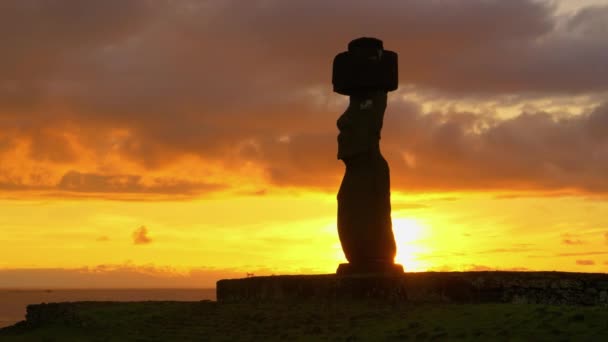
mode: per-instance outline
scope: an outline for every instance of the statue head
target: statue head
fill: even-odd
[[[348,51],[338,54],[334,59],[332,81],[334,87],[334,91],[341,94],[350,96],[371,91],[382,91],[386,92],[396,90],[398,86],[398,57],[396,53],[392,51],[384,50],[382,41],[378,39],[369,37],[362,37],[351,41],[348,45]]]

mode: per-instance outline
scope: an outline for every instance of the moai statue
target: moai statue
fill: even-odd
[[[334,91],[350,98],[349,106],[336,123],[340,131],[338,138],[338,158],[344,162],[346,170],[337,196],[338,204],[338,233],[344,253],[349,263],[339,265],[337,273],[342,275],[355,274],[394,274],[403,272],[403,266],[394,263],[396,246],[392,229],[390,195],[390,180],[388,164],[381,154],[379,143],[384,114],[387,104],[387,93],[397,89],[398,85],[397,53],[384,50],[382,40],[364,37],[351,41],[348,45],[348,51],[339,54],[334,58],[332,83]]]

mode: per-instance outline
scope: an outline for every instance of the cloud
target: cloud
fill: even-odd
[[[587,244],[587,241],[580,238],[582,234],[578,233],[563,233],[562,235],[561,233],[562,240],[562,244],[569,245],[582,245]]]
[[[532,270],[525,267],[507,267],[503,268],[491,266],[474,264],[470,264],[463,267],[464,268],[456,269],[446,265],[434,267],[430,270],[437,272],[451,272],[455,271],[468,272],[468,271],[473,272],[499,271],[524,272]]]
[[[565,239],[563,239],[562,242],[563,244],[570,245],[580,245],[585,244],[585,242],[581,240]]]
[[[471,265],[470,269],[468,270],[473,271],[490,271],[495,270],[497,269],[488,266],[480,265]]]
[[[401,202],[391,203],[391,207],[393,211],[402,210],[410,210],[423,209],[427,209],[431,206],[424,204],[419,203]]]
[[[576,116],[560,117],[543,112],[527,113],[508,119],[500,119],[463,112],[425,112],[415,105],[398,101],[389,106],[382,141],[382,149],[390,164],[393,189],[397,191],[496,190],[541,191],[564,191],[603,194],[608,193],[608,154],[605,128],[608,127],[608,105],[601,106],[588,113]],[[288,141],[278,141],[270,134],[253,135],[244,142],[236,136],[232,142],[220,140],[215,148],[227,150],[225,154],[215,156],[219,151],[209,152],[216,160],[216,165],[225,171],[216,174],[240,174],[244,177],[252,172],[243,172],[243,165],[250,165],[267,182],[275,186],[315,188],[332,192],[340,181],[343,166],[335,159],[336,131],[321,133],[293,132]],[[51,189],[73,192],[175,194],[193,194],[224,190],[234,185],[208,179],[199,180],[148,175],[155,170],[146,167],[144,162],[138,174],[85,172],[70,170],[51,178],[52,169],[46,170],[47,174],[20,179],[30,173],[18,172],[7,176],[4,182],[0,171],[0,183],[4,190]],[[202,160],[209,158],[208,151],[196,149],[157,137],[153,143],[164,147],[160,150],[143,150],[136,148],[138,157],[165,160],[163,150],[179,151],[183,154],[197,155]],[[146,146],[144,136],[136,145],[126,143],[117,149],[119,154],[129,155],[132,146]],[[46,167],[38,165],[31,172],[44,171]],[[181,163],[165,164],[169,169]],[[198,168],[204,169],[206,164],[201,162]],[[327,127],[333,127],[334,123],[327,123]]]
[[[110,238],[107,236],[98,236],[100,237],[96,238],[96,241],[101,242],[105,242],[110,241]]]
[[[148,230],[145,226],[141,226],[135,230],[132,234],[133,244],[138,245],[144,245],[149,244],[153,241],[152,240],[148,235]]]
[[[608,119],[608,107],[601,107],[586,115],[559,119],[544,113],[524,113],[511,119],[495,121],[488,117],[481,117],[464,113],[439,113],[428,115],[393,113],[387,119],[387,127],[403,128],[399,139],[397,132],[386,132],[389,145],[394,140],[398,147],[392,152],[399,177],[395,182],[403,187],[414,187],[418,184],[441,188],[466,188],[471,189],[484,187],[510,189],[574,189],[591,192],[605,192],[608,188],[607,179],[601,176],[608,166],[605,162],[597,158],[605,153],[604,145],[606,140],[592,133],[596,126],[591,123]],[[398,151],[407,151],[417,159],[416,166],[412,167],[403,162],[399,163]],[[482,131],[475,132],[476,127],[485,127]],[[407,124],[409,129],[403,129]]]
[[[302,187],[334,192],[341,178],[342,166],[335,158],[336,120],[346,101],[330,91],[331,60],[351,38],[370,34],[384,39],[387,48],[400,52],[401,92],[394,94],[386,118],[382,147],[390,162],[394,191],[493,190],[571,191],[603,194],[608,193],[606,135],[608,105],[576,116],[557,117],[538,110],[526,110],[509,119],[499,118],[490,110],[479,114],[453,108],[438,111],[412,99],[423,92],[455,102],[462,98],[494,102],[504,98],[521,104],[530,98],[582,96],[601,98],[608,90],[608,70],[604,67],[608,54],[603,23],[608,19],[608,7],[589,7],[569,16],[556,16],[550,3],[530,0],[459,0],[447,2],[385,0],[372,3],[364,1],[194,1],[164,2],[123,0],[96,2],[31,0],[0,4],[0,95],[0,191],[43,191],[60,195],[77,194],[106,197],[116,194],[178,194],[194,196],[239,185],[233,179],[247,179],[250,187]],[[190,176],[186,170],[204,170]]]
[[[585,266],[590,266],[595,265],[595,261],[591,260],[576,260],[576,264],[578,265]]]
[[[561,257],[576,256],[585,256],[600,255],[604,255],[608,254],[608,252],[602,251],[592,251],[594,252],[590,252],[570,253],[559,253],[555,255]]]
[[[214,288],[217,280],[229,278],[242,278],[246,277],[246,272],[233,269],[220,269],[201,267],[181,270],[170,267],[150,265],[136,265],[128,264],[103,264],[90,267],[74,268],[9,269],[0,269],[0,288],[124,288]],[[271,271],[263,269],[250,270],[257,275],[271,275]]]
[[[492,254],[511,253],[519,253],[532,251],[536,251],[539,249],[530,247],[530,245],[526,244],[522,244],[514,247],[508,248],[499,248],[495,249],[485,250],[478,252],[478,254]]]
[[[454,111],[425,112],[413,104],[397,101],[389,106],[382,138],[382,149],[390,164],[393,189],[413,191],[444,190],[474,190],[565,191],[589,193],[606,193],[608,189],[608,179],[604,176],[608,169],[608,154],[605,130],[608,125],[608,105],[601,106],[589,113],[577,116],[558,117],[544,112],[526,112],[509,119],[499,119],[493,116]],[[322,135],[295,134],[289,143],[277,143],[267,139],[259,139],[257,147],[258,154],[251,158],[265,167],[272,182],[279,185],[334,187],[338,184],[342,166],[328,152],[320,155],[319,151],[335,151],[335,132]]]
[[[13,51],[14,56],[43,55],[58,56],[43,64],[39,60],[13,58],[5,66],[24,81],[6,89],[14,100],[18,94],[37,92],[39,101],[54,100],[47,95],[59,96],[85,109],[118,109],[110,117],[124,122],[130,119],[121,115],[133,109],[174,109],[195,105],[200,109],[231,109],[236,105],[233,101],[237,92],[244,106],[257,105],[268,101],[277,102],[273,93],[295,96],[293,91],[327,83],[331,58],[355,36],[371,35],[383,38],[389,47],[401,53],[401,83],[448,92],[468,93],[571,92],[608,90],[602,67],[607,52],[602,37],[602,21],[608,16],[604,7],[588,8],[571,17],[555,17],[553,6],[537,1],[459,0],[446,3],[386,0],[381,2],[308,0],[285,3],[278,1],[207,1],[204,6],[192,1],[159,4],[155,2],[127,0],[85,6],[75,1],[56,3],[36,1],[6,5],[1,18],[5,26],[5,41],[14,41],[14,37],[24,37]],[[29,80],[52,80],[48,85],[34,84]],[[41,71],[26,74],[27,67]],[[261,86],[274,92],[260,92]],[[34,28],[26,23],[40,23]],[[314,16],[316,25],[309,25]]]

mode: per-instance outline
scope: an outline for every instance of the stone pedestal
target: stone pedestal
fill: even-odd
[[[360,264],[344,263],[339,265],[336,273],[341,276],[352,275],[373,275],[396,276],[403,275],[404,271],[403,266],[399,264],[389,263],[370,263]]]

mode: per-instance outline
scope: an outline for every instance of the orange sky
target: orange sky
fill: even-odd
[[[331,59],[354,37],[369,35],[383,39],[386,47],[400,54],[400,90],[391,93],[380,146],[391,168],[393,223],[399,251],[397,258],[409,271],[439,270],[512,269],[608,272],[608,253],[608,45],[605,40],[608,9],[606,2],[462,0],[446,2],[412,1],[211,1],[207,2],[65,1],[4,2],[0,4],[0,85],[0,287],[119,287],[212,286],[218,278],[258,274],[333,272],[344,259],[335,228],[336,194],[344,168],[336,158],[336,120],[345,108],[347,99],[331,92]]]

